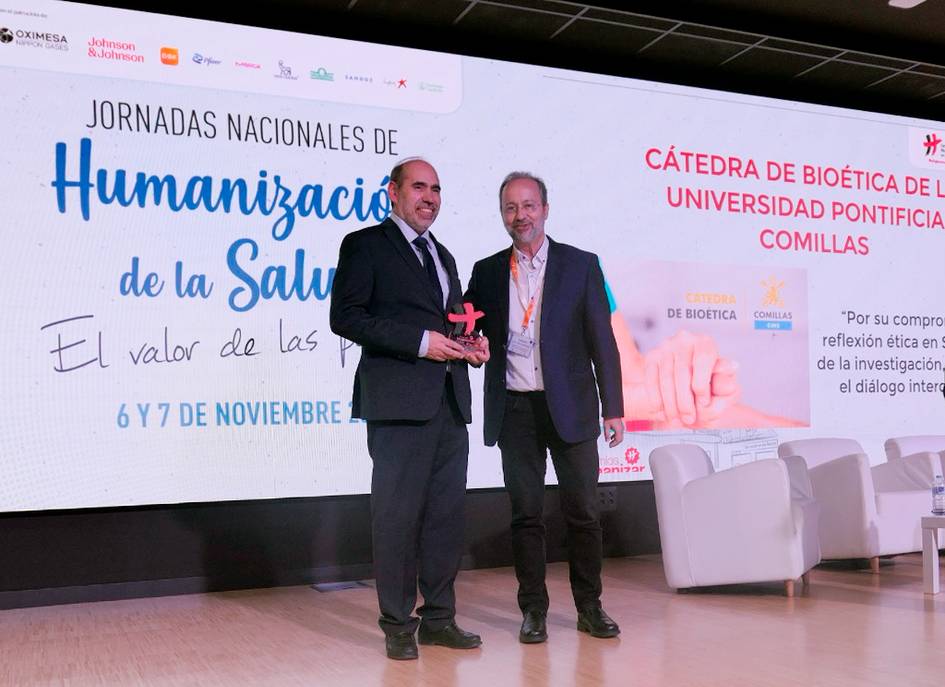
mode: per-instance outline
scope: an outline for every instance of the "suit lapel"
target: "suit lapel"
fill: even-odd
[[[497,285],[499,312],[500,313],[499,320],[501,324],[501,330],[503,333],[503,344],[508,337],[510,303],[509,305],[510,293],[510,258],[512,254],[512,247],[499,254],[498,263],[496,266],[496,275],[495,282]]]
[[[430,236],[437,252],[438,257],[446,272],[448,281],[447,310],[451,308],[453,304],[459,301],[461,297],[461,286],[458,281],[458,274],[454,259],[447,249],[441,244],[431,234]]]
[[[540,330],[539,336],[543,336],[546,326],[554,312],[564,271],[564,267],[558,245],[548,237],[546,239],[549,243],[546,268],[542,290]]]
[[[387,218],[380,226],[397,251],[420,282],[421,288],[428,294],[439,310],[443,310],[443,305],[440,301],[417,255],[405,238],[400,229],[392,219]]]

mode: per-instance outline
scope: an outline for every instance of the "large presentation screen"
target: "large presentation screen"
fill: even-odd
[[[437,167],[442,185],[442,209],[431,231],[455,255],[464,284],[474,262],[511,245],[499,213],[498,186],[507,173],[520,169],[543,177],[549,189],[548,236],[598,254],[607,285],[621,358],[628,435],[617,449],[600,444],[601,481],[649,480],[648,454],[657,445],[684,440],[704,445],[718,469],[775,455],[779,441],[806,436],[846,436],[858,439],[877,463],[887,436],[943,432],[942,361],[945,333],[941,267],[945,244],[945,124],[571,71],[69,3],[0,0],[0,123],[1,311],[5,322],[0,367],[4,409],[0,419],[0,511],[358,494],[370,489],[365,423],[351,417],[350,399],[360,348],[330,332],[328,314],[338,248],[345,233],[381,222],[391,212],[387,175],[397,160],[420,154]],[[470,370],[474,396],[468,487],[502,486],[499,452],[482,445],[481,370]]]

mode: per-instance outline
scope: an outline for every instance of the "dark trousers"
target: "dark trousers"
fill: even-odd
[[[454,581],[459,568],[463,545],[468,439],[467,429],[447,383],[440,409],[428,422],[368,421],[368,450],[373,461],[371,505],[372,511],[373,552],[376,584],[381,614],[379,624],[386,634],[415,631],[419,619],[412,615],[416,604],[418,583],[424,602],[417,612],[426,627],[436,631],[449,624],[455,616]]]
[[[545,579],[546,554],[545,531],[542,514],[545,491],[546,456],[549,449],[558,479],[561,508],[567,527],[570,582],[575,603],[578,610],[600,605],[601,583],[602,538],[598,509],[597,490],[599,467],[596,439],[571,444],[563,441],[554,429],[543,392],[508,392],[503,422],[498,442],[501,452],[505,484],[511,500],[512,516],[511,530],[516,574],[519,583],[518,602],[522,611],[547,611],[549,602]]]

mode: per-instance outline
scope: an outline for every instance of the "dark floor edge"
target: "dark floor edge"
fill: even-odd
[[[24,590],[0,591],[0,610],[80,603],[109,601],[248,589],[287,586],[372,578],[372,564],[353,564],[344,566],[328,566],[281,573],[278,579],[267,580],[230,578],[226,579],[202,576],[122,582]]]

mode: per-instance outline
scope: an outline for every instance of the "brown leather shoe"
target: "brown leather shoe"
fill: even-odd
[[[385,640],[386,651],[388,658],[395,660],[414,660],[418,658],[418,650],[416,641],[412,633],[404,632],[400,632],[386,635]]]
[[[460,629],[454,621],[439,630],[426,629],[425,625],[421,623],[418,634],[418,640],[420,645],[434,645],[457,649],[471,649],[479,647],[482,643],[479,635]]]
[[[598,638],[610,638],[618,636],[621,632],[616,622],[612,619],[599,607],[590,607],[578,612],[577,630],[588,633],[592,636]]]

